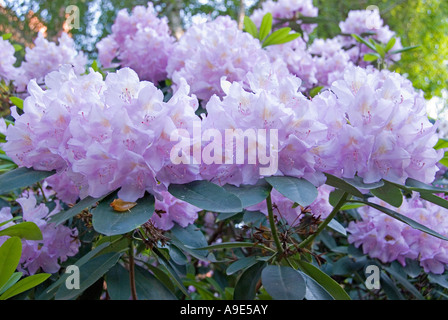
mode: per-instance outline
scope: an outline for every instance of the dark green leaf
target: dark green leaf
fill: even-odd
[[[261,179],[254,185],[242,185],[238,187],[229,184],[222,186],[225,190],[237,196],[241,201],[243,209],[244,208],[255,205],[265,200],[268,196],[272,188],[270,184],[266,183],[265,179]]]
[[[426,184],[411,178],[407,178],[405,186],[410,190],[411,190],[419,192],[442,193],[447,193],[448,195],[448,190],[442,188],[431,186],[433,185]]]
[[[149,220],[154,212],[154,207],[155,201],[154,197],[146,192],[145,196],[137,201],[137,205],[127,211],[121,212],[116,211],[110,206],[114,199],[117,199],[117,193],[113,193],[100,202],[96,208],[92,210],[93,221],[93,226],[96,231],[105,235],[115,235],[127,233],[137,228]]]
[[[236,262],[231,263],[226,270],[226,275],[231,275],[239,271],[247,268],[257,263],[257,258],[253,256],[249,256],[251,257],[247,257],[234,261]]]
[[[327,177],[326,184],[342,190],[347,192],[357,197],[362,198],[363,198],[363,194],[354,186],[350,183],[342,179],[327,173],[325,173],[326,177]]]
[[[122,266],[121,264],[117,263],[108,271],[106,275],[107,291],[109,295],[112,300],[129,300],[130,296],[131,296],[130,285],[129,271]]]
[[[318,283],[336,300],[351,300],[350,297],[340,285],[334,280],[315,266],[311,264],[301,260],[297,261],[301,270],[312,278]]]
[[[424,300],[424,298],[421,294],[407,279],[396,272],[391,268],[386,268],[387,272],[394,278],[408,291],[417,299],[420,300]]]
[[[372,194],[382,200],[391,205],[395,207],[400,207],[403,201],[403,195],[400,189],[393,184],[389,183],[390,182],[385,181],[383,186],[379,188],[373,189],[371,191]]]
[[[428,201],[438,205],[439,206],[448,209],[448,201],[443,198],[442,198],[431,193],[422,193],[424,192],[420,193],[420,198],[421,198]]]
[[[1,287],[0,288],[0,295],[2,294],[13,285],[19,281],[23,274],[22,272],[14,272],[5,284]]]
[[[39,171],[23,167],[21,167],[5,173],[0,176],[0,195],[20,188],[28,187],[54,174],[54,171]]]
[[[403,48],[398,50],[393,51],[389,52],[392,54],[396,54],[409,51],[416,49],[420,47],[420,45],[416,45],[418,46],[412,46]]]
[[[333,219],[328,223],[328,227],[329,227],[335,231],[345,236],[347,235],[347,233],[345,227],[340,224],[337,220]]]
[[[272,298],[279,300],[301,300],[305,297],[306,291],[306,285],[304,280],[300,273],[290,267],[274,265],[269,265],[264,268],[261,277],[263,286]]]
[[[68,289],[65,285],[61,286],[56,294],[55,299],[58,300],[68,300],[79,296],[82,292],[88,288],[93,284],[112,268],[118,261],[118,260],[122,254],[120,253],[112,253],[114,252],[100,255],[90,260],[84,264],[79,268],[80,282],[80,289]]]
[[[270,177],[266,177],[265,180],[271,185],[280,193],[284,196],[293,201],[299,204],[304,207],[309,205],[314,202],[317,197],[318,193],[317,188],[313,184],[308,181],[304,179],[286,176],[274,176]]]
[[[74,206],[67,210],[59,213],[51,217],[50,222],[52,223],[56,223],[57,225],[62,223],[83,211],[84,210],[90,208],[105,197],[107,196],[106,194],[104,197],[98,198],[87,197],[75,204]]]
[[[300,271],[297,271],[301,274],[305,281],[306,285],[306,291],[305,298],[308,300],[334,300],[334,299],[328,292],[328,291],[312,278],[305,273]]]
[[[217,212],[242,212],[242,204],[240,199],[232,193],[228,192],[223,188],[215,184],[205,180],[201,180],[199,181],[194,181],[190,183],[181,185],[177,184],[171,184],[168,189],[169,192],[178,199],[185,201],[197,207],[208,211]]]
[[[208,243],[203,233],[193,224],[191,224],[185,228],[183,228],[176,224],[170,231],[171,235],[181,243],[186,246],[190,248],[196,248],[207,247]],[[192,250],[201,256],[207,257],[208,251],[206,250]]]
[[[234,295],[234,300],[253,300],[256,295],[256,290],[258,281],[260,280],[262,271],[266,264],[266,263],[260,261],[245,270],[238,279],[235,286]]]
[[[387,276],[387,275],[384,271],[382,272],[381,273],[381,287],[387,295],[388,299],[393,300],[405,300],[399,289],[396,285],[394,281]]]
[[[135,270],[135,280],[137,295],[138,300],[177,300],[176,296],[148,271],[136,265]]]
[[[355,40],[361,43],[362,43],[371,49],[371,50],[376,51],[376,49],[374,45],[366,40],[362,37],[358,35],[354,34],[352,34],[352,37],[356,39]]]

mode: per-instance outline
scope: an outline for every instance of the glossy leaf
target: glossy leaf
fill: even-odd
[[[345,291],[338,283],[325,273],[315,266],[305,261],[300,260],[295,262],[297,262],[301,270],[312,278],[318,283],[336,300],[351,300],[349,295]]]
[[[92,210],[93,221],[93,226],[96,231],[105,235],[113,235],[124,234],[137,228],[148,221],[153,216],[155,201],[154,196],[146,193],[144,197],[138,200],[136,206],[124,212],[115,211],[111,206],[111,203],[117,198],[117,194],[113,193],[101,201],[96,208]]]
[[[7,290],[0,296],[0,300],[5,300],[17,295],[30,289],[35,287],[43,282],[51,276],[51,274],[45,273],[41,273],[29,276],[22,279]]]
[[[264,180],[260,179],[255,185],[241,185],[238,187],[229,184],[222,186],[225,190],[237,196],[241,201],[243,209],[244,208],[255,205],[265,200],[268,196],[272,188],[273,187]]]
[[[306,285],[304,280],[300,273],[290,267],[274,265],[269,265],[263,269],[261,277],[263,286],[272,298],[279,300],[301,300],[305,297],[306,291]]]
[[[249,256],[251,257],[245,257],[237,260],[232,263],[227,267],[226,272],[227,275],[231,275],[237,272],[250,267],[256,263],[257,263],[257,258],[253,256]]]
[[[17,237],[11,237],[6,240],[0,247],[0,287],[2,287],[9,279],[12,276],[18,265],[21,257],[22,249],[22,245],[21,240]]]
[[[382,200],[391,205],[395,207],[400,207],[403,201],[403,195],[400,189],[394,185],[386,181],[385,181],[383,186],[375,189],[370,190],[372,194]]]
[[[261,277],[262,270],[266,265],[266,263],[260,261],[245,270],[238,279],[235,286],[234,295],[234,300],[252,300],[256,297],[256,292],[257,284]]]
[[[271,13],[268,13],[264,15],[260,26],[259,35],[259,40],[262,41],[266,38],[271,31],[272,27],[272,22],[273,18]]]
[[[304,207],[310,205],[317,197],[318,193],[317,189],[313,184],[308,181],[304,179],[292,177],[284,176],[274,176],[270,177],[266,177],[265,180],[271,185],[280,193],[284,196],[293,201],[299,204]]]
[[[199,181],[194,181],[190,183],[181,185],[177,184],[171,184],[168,189],[171,194],[180,200],[185,201],[197,207],[208,211],[217,212],[241,212],[243,209],[241,200],[234,194],[215,184],[205,180],[201,180]]]
[[[23,239],[30,240],[41,240],[43,239],[41,230],[40,230],[38,226],[33,222],[25,221],[27,222],[22,222],[14,225],[2,230],[0,230],[0,236],[8,236],[12,237],[15,236]]]
[[[20,188],[28,187],[54,174],[54,171],[39,171],[23,167],[9,171],[1,175],[0,176],[0,195]]]

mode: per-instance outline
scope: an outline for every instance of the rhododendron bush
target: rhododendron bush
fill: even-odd
[[[448,293],[448,196],[445,149],[448,141],[436,120],[428,118],[426,99],[405,76],[390,70],[412,47],[404,47],[376,10],[352,10],[340,25],[341,35],[323,40],[312,34],[319,22],[319,12],[310,0],[269,0],[245,18],[243,30],[230,16],[221,16],[191,25],[178,40],[170,31],[168,18],[160,16],[152,3],[118,12],[109,34],[96,44],[97,61],[78,50],[69,34],[63,32],[57,43],[51,42],[40,32],[31,48],[14,47],[7,34],[0,38],[0,78],[11,103],[10,114],[1,121],[0,230],[0,298],[63,299],[181,299],[190,300],[305,299],[309,300],[354,299],[444,299]],[[23,50],[24,61],[16,61],[16,50]]]

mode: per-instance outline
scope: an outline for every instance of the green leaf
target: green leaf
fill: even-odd
[[[264,16],[261,23],[259,33],[259,39],[262,43],[264,40],[268,35],[271,31],[272,27],[272,22],[273,18],[271,13],[268,13],[264,15]]]
[[[258,38],[258,31],[256,26],[254,22],[247,16],[245,16],[244,19],[244,31],[248,32],[250,34],[255,38]]]
[[[336,300],[351,300],[350,297],[340,285],[334,280],[315,266],[302,260],[298,260],[300,261],[295,261],[298,263],[299,267],[304,273],[308,275],[312,278],[318,283]]]
[[[21,167],[5,173],[0,176],[0,195],[20,188],[28,187],[54,174],[54,171],[39,171],[23,167]]]
[[[2,294],[13,285],[22,277],[23,273],[21,272],[14,272],[8,280],[0,289],[0,295]]]
[[[401,295],[401,290],[396,286],[395,282],[391,279],[389,277],[383,270],[381,273],[381,287],[387,295],[388,299],[393,300],[405,300],[402,294]]]
[[[267,248],[264,246],[256,243],[250,242],[222,242],[224,243],[220,243],[203,247],[197,248],[195,249],[198,250],[210,250],[223,249],[244,248],[256,248],[254,247]]]
[[[355,178],[342,178],[342,180],[348,183],[358,189],[368,189],[366,190],[374,189],[380,187],[384,185],[384,181],[381,180],[373,183],[365,183],[361,177],[357,176],[353,177]]]
[[[55,224],[58,225],[75,216],[83,211],[83,210],[88,209],[106,197],[107,195],[103,196],[105,197],[97,198],[93,198],[89,196],[81,200],[68,210],[58,213],[54,215],[50,218],[50,222]]]
[[[167,190],[174,196],[179,199],[189,203],[197,207],[208,211],[217,212],[241,212],[243,209],[241,200],[235,195],[225,190],[224,188],[205,180],[201,180],[197,181],[194,181],[190,183],[181,185],[177,184],[171,184]]]
[[[23,46],[18,44],[13,44],[13,46],[16,52],[22,50],[23,48]]]
[[[271,297],[277,300],[301,300],[305,297],[306,291],[306,285],[304,280],[300,273],[290,267],[274,265],[270,265],[263,268],[261,277],[263,286]]]
[[[270,45],[274,45],[280,43],[283,39],[284,38],[288,36],[292,28],[286,27],[277,30],[270,34],[263,43],[262,46],[263,48]]]
[[[380,57],[384,59],[385,57],[385,53],[386,53],[385,49],[381,44],[375,43],[374,45],[377,53],[381,56]]]
[[[270,184],[266,183],[265,179],[261,179],[254,185],[241,185],[238,187],[231,185],[227,184],[223,186],[225,190],[237,196],[241,201],[243,209],[244,208],[255,205],[265,200],[268,196],[272,188]]]
[[[37,274],[26,277],[15,284],[7,290],[0,296],[0,300],[5,300],[33,288],[43,282],[51,276],[51,274],[45,273],[40,273],[38,274]]]
[[[176,224],[170,231],[172,237],[178,240],[185,246],[192,248],[200,248],[207,247],[208,243],[203,233],[193,224],[191,224],[185,228],[183,228]],[[209,251],[206,250],[192,250],[201,256],[206,257]]]
[[[382,206],[378,205],[377,204],[365,201],[359,201],[361,202],[388,215],[408,225],[413,228],[421,231],[431,235],[440,239],[448,241],[448,239],[444,236],[413,220],[399,213]]]
[[[363,56],[363,60],[367,62],[372,62],[377,60],[381,58],[381,56],[379,54],[375,53],[367,53]]]
[[[391,268],[390,267],[386,267],[387,272],[394,278],[408,291],[417,299],[420,300],[424,300],[424,298],[419,291],[419,290],[414,287],[407,279],[396,272]]]
[[[43,239],[41,231],[37,225],[33,222],[22,222],[17,224],[16,224],[0,231],[0,236],[9,236],[13,237],[14,236],[28,240],[41,240]]]
[[[298,271],[301,274],[305,281],[306,285],[306,291],[305,298],[308,300],[334,300],[334,299],[328,292],[328,291],[312,278],[305,273]]]
[[[0,248],[0,287],[2,287],[10,278],[13,274],[17,267],[20,261],[22,250],[22,245],[21,240],[17,237],[12,237],[7,239]]]
[[[439,163],[445,166],[446,167],[448,167],[448,150],[446,153],[445,151],[443,158],[439,160]]]
[[[410,51],[416,49],[420,47],[420,45],[416,45],[418,46],[412,46],[403,48],[398,50],[393,51],[389,52],[392,54],[396,54],[405,52]]]
[[[410,178],[408,178],[405,184],[407,189],[414,191],[420,192],[441,193],[447,193],[448,195],[448,190],[423,183],[414,179]]]
[[[386,45],[385,50],[387,52],[389,52],[394,46],[396,42],[396,38],[395,37],[391,37],[391,38]]]
[[[386,181],[384,181],[384,185],[382,187],[374,189],[371,190],[371,193],[378,198],[395,207],[400,207],[403,201],[403,195],[400,189],[393,184],[390,183]]]
[[[273,45],[277,45],[287,43],[292,41],[300,37],[300,34],[298,33],[292,33],[276,40],[275,43],[272,43],[264,46]]]
[[[245,270],[238,279],[235,287],[233,299],[236,300],[253,300],[256,295],[256,290],[258,281],[260,280],[262,271],[266,264],[267,263],[260,261]]]
[[[329,227],[335,231],[345,236],[347,235],[347,233],[345,227],[341,225],[338,221],[333,218],[328,224],[328,228]]]
[[[12,97],[14,96],[10,97],[10,101],[17,107],[22,110],[23,110],[23,100],[17,97]]]
[[[0,227],[1,227],[11,222],[16,220],[23,219],[23,217],[19,216],[15,216],[17,217],[14,217],[11,219],[4,221],[0,223]]]
[[[105,274],[117,263],[119,258],[121,257],[122,253],[114,253],[113,252],[100,255],[90,260],[84,264],[79,268],[80,280],[80,289],[68,289],[65,285],[61,286],[56,294],[55,299],[58,300],[68,300],[79,296],[82,292],[88,288],[93,284]]]
[[[245,257],[238,260],[232,263],[227,267],[226,272],[227,275],[231,275],[239,271],[250,267],[256,263],[257,263],[257,258],[253,256],[249,256],[251,257]]]
[[[129,271],[123,267],[120,263],[117,263],[108,271],[106,275],[107,291],[112,300],[129,300],[130,296],[131,296],[130,285]]]
[[[12,37],[12,33],[7,33],[2,35],[3,40],[8,40]]]
[[[271,177],[265,177],[265,180],[271,185],[280,193],[284,196],[293,201],[299,204],[304,207],[309,205],[314,202],[317,197],[318,193],[317,188],[313,184],[308,181],[304,179],[292,177],[284,176],[273,176]]]
[[[326,173],[325,174],[327,178],[326,182],[326,184],[342,190],[347,192],[357,197],[362,198],[363,198],[363,195],[358,189],[348,182],[344,180],[330,174]]]
[[[55,294],[57,290],[66,280],[70,275],[69,273],[65,273],[60,276],[61,277],[57,280],[42,292],[36,300],[50,300]],[[80,268],[89,261],[104,249],[108,247],[110,244],[108,241],[97,246],[90,251],[78,260],[73,264],[79,268]]]
[[[439,206],[448,209],[448,201],[443,198],[442,198],[431,193],[422,193],[424,192],[420,193],[420,198],[421,198],[428,201],[438,205]]]
[[[441,149],[448,148],[448,139],[446,139],[440,138],[434,147],[434,149],[438,150]]]
[[[318,94],[319,94],[324,87],[322,86],[318,86],[313,88],[312,88],[309,93],[310,97],[313,98]]]
[[[138,266],[135,266],[135,280],[137,295],[138,300],[177,300],[176,296],[148,271]]]
[[[145,196],[137,201],[137,205],[127,211],[121,212],[116,211],[111,207],[111,203],[118,198],[117,193],[115,192],[108,196],[100,202],[96,208],[92,210],[93,219],[92,220],[93,226],[96,231],[105,235],[115,235],[127,233],[137,228],[148,221],[152,216],[154,212],[154,208],[155,200],[153,196],[145,192]]]
[[[362,37],[358,35],[354,34],[352,34],[352,37],[356,39],[355,40],[365,45],[369,48],[374,51],[376,51],[376,49],[374,45],[366,40]]]

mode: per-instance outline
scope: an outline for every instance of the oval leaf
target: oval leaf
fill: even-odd
[[[41,231],[37,225],[33,222],[22,222],[17,224],[16,224],[0,231],[0,236],[11,236],[11,237],[15,236],[28,240],[41,240],[43,239]]]
[[[98,232],[108,236],[122,234],[132,231],[149,220],[154,212],[154,208],[155,200],[153,196],[147,193],[146,192],[145,196],[137,201],[137,205],[128,211],[122,212],[115,211],[110,205],[117,197],[117,193],[115,192],[100,202],[96,208],[92,210],[93,220],[93,227]]]
[[[262,284],[271,297],[277,300],[301,300],[305,297],[306,291],[306,285],[302,276],[295,270],[289,267],[273,265],[270,265],[263,269],[261,277],[262,277]]]
[[[32,169],[22,167],[10,171],[0,175],[0,195],[17,189],[26,187],[38,182],[54,174],[54,171],[39,171]]]
[[[314,202],[317,197],[318,193],[317,188],[313,184],[306,180],[293,177],[283,176],[273,176],[271,177],[266,177],[265,180],[271,185],[280,193],[289,199],[299,204],[304,207],[309,205]]]
[[[0,248],[0,289],[6,283],[13,274],[17,267],[19,263],[21,257],[22,249],[22,245],[21,240],[17,237],[12,237],[7,239]]]
[[[392,184],[386,181],[385,181],[383,186],[379,188],[373,189],[371,191],[372,194],[382,200],[391,205],[395,207],[400,207],[403,201],[403,195],[399,188]]]
[[[167,190],[174,196],[179,199],[189,203],[197,207],[208,211],[217,212],[226,212],[230,213],[235,212],[240,212],[243,210],[241,200],[235,195],[227,191],[222,187],[208,181],[202,180],[198,181],[194,181],[190,183],[181,185],[177,184],[171,184]]]

